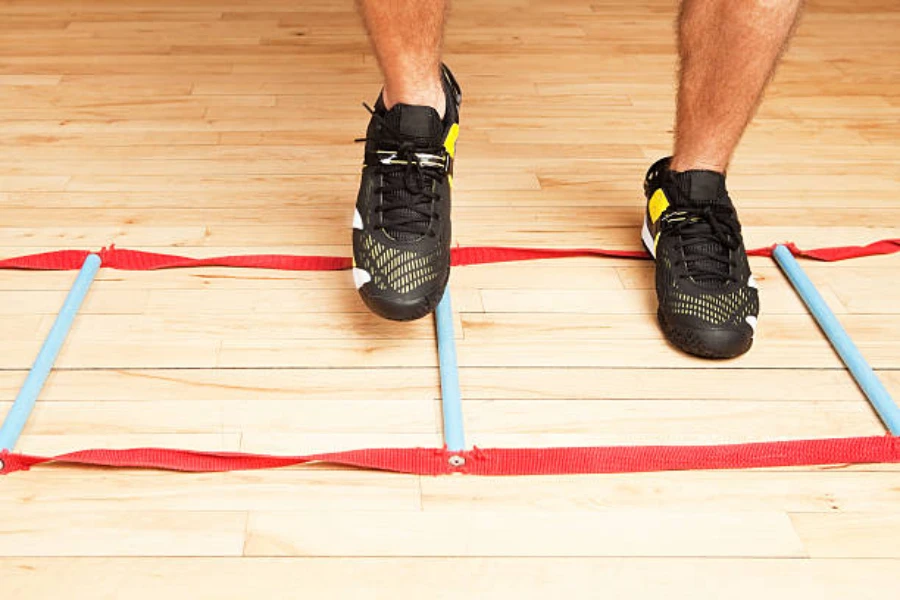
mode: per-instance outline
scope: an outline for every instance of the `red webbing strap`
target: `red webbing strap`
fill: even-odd
[[[643,250],[616,250],[583,248],[579,249],[548,249],[513,247],[456,247],[451,250],[451,265],[460,266],[545,259],[552,259],[576,257],[608,257],[617,258],[647,259],[651,257]]]
[[[879,436],[702,446],[641,446],[505,449],[477,449],[452,453],[442,449],[406,448],[360,450],[299,456],[278,456],[150,448],[123,450],[87,450],[51,457],[43,457],[5,453],[0,454],[4,465],[0,474],[7,474],[45,463],[85,466],[154,469],[188,472],[215,472],[268,469],[317,462],[367,469],[431,476],[458,473],[485,476],[612,473],[713,469],[733,469],[844,464],[900,463],[900,437]],[[462,457],[466,461],[457,467],[450,464],[450,456]]]
[[[401,449],[369,449],[301,456],[280,456],[225,452],[205,452],[159,448],[138,448],[121,450],[99,449],[83,450],[52,457],[43,457],[4,452],[0,452],[0,459],[3,463],[0,475],[28,469],[45,463],[116,468],[150,469],[189,472],[222,472],[240,470],[261,470],[317,462],[348,466],[365,469],[429,475],[437,475],[446,472],[448,464],[442,449],[405,448]]]
[[[879,436],[871,437],[799,440],[738,444],[698,446],[643,446],[551,448],[474,450],[466,454],[466,464],[461,470],[474,475],[522,475],[616,473],[690,470],[738,469],[845,464],[900,463],[900,437]]]
[[[62,250],[28,255],[0,260],[0,269],[43,270],[79,270],[90,252],[79,250]]]
[[[800,249],[792,242],[784,243],[794,256],[827,262],[834,262],[863,257],[881,255],[886,255],[900,252],[900,238],[877,241],[864,246],[829,247],[807,250]],[[771,256],[776,246],[773,246],[751,250],[747,253],[754,256]]]
[[[209,267],[263,268],[267,269],[293,271],[319,271],[342,270],[351,268],[352,262],[350,258],[330,256],[276,255],[271,254],[259,255],[233,255],[200,259],[174,255],[120,249],[113,247],[100,251],[103,266],[116,269],[141,271],[178,268]]]
[[[104,267],[123,270],[150,270],[209,266],[300,271],[319,271],[351,269],[352,259],[345,257],[266,254],[262,255],[234,255],[198,259],[184,256],[120,249],[113,247],[98,251]],[[553,249],[502,247],[457,247],[452,249],[451,263],[455,266],[574,257],[607,257],[641,259],[650,258],[643,250],[575,249]],[[89,252],[80,250],[62,250],[0,260],[0,269],[49,270],[79,270]],[[786,244],[795,256],[824,261],[838,261],[861,257],[896,253],[900,251],[900,239],[886,239],[864,246],[851,246],[803,250],[790,243]],[[771,256],[774,245],[747,251],[752,256]]]

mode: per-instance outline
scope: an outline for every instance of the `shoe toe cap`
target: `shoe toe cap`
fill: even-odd
[[[442,297],[443,289],[436,286],[421,293],[413,294],[385,296],[377,294],[370,283],[360,288],[360,294],[367,307],[374,313],[386,319],[397,321],[409,321],[423,318],[433,311]]]

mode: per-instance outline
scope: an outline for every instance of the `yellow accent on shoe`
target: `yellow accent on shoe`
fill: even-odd
[[[669,206],[669,201],[661,188],[656,190],[649,200],[648,207],[648,211],[652,222],[656,223],[662,214]]]
[[[455,148],[459,133],[459,126],[457,123],[453,123],[445,138],[444,145],[445,148],[451,158],[455,158]]]
[[[654,239],[654,252],[658,247],[658,243],[660,238],[661,232],[661,231],[657,233]]]

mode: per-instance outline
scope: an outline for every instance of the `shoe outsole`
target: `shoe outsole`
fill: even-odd
[[[737,357],[747,352],[752,347],[753,339],[752,333],[748,336],[745,331],[737,330],[711,329],[699,329],[680,327],[670,324],[660,308],[657,313],[658,321],[666,339],[677,348],[686,353],[703,358],[712,359],[728,359]],[[649,227],[645,217],[641,234],[643,244],[650,255],[656,260],[655,244],[650,233]]]

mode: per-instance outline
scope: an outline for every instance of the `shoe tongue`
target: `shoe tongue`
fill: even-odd
[[[384,114],[386,122],[400,133],[403,138],[414,141],[417,146],[425,148],[441,147],[443,132],[442,122],[436,110],[430,107],[404,104],[397,104]],[[388,235],[399,241],[415,241],[427,232],[427,222],[412,228],[414,231],[399,230],[392,228],[386,228]],[[403,218],[416,220],[420,218],[417,212],[411,209],[402,207],[392,210],[396,215]],[[413,198],[408,190],[400,189],[394,193],[408,202],[412,202]]]
[[[387,123],[397,129],[403,137],[412,139],[419,145],[431,146],[435,145],[440,146],[443,130],[442,121],[436,110],[430,107],[404,104],[397,104],[384,115]]]
[[[690,206],[700,207],[728,202],[728,198],[725,186],[725,178],[721,173],[707,170],[690,170],[683,172],[671,172],[674,181],[679,190],[678,199],[679,203],[684,203]]]
[[[720,173],[706,170],[692,170],[683,172],[670,172],[678,191],[676,205],[693,208],[700,208],[707,206],[730,204],[730,200],[726,192],[724,176]],[[691,277],[698,286],[709,289],[717,289],[723,286],[729,275],[729,266],[707,258],[701,258],[695,261],[690,261],[688,265],[689,270],[694,271],[695,269],[705,271],[699,278]],[[711,236],[709,241],[692,243],[688,251],[707,252],[718,255],[728,255],[729,251],[726,247]]]

